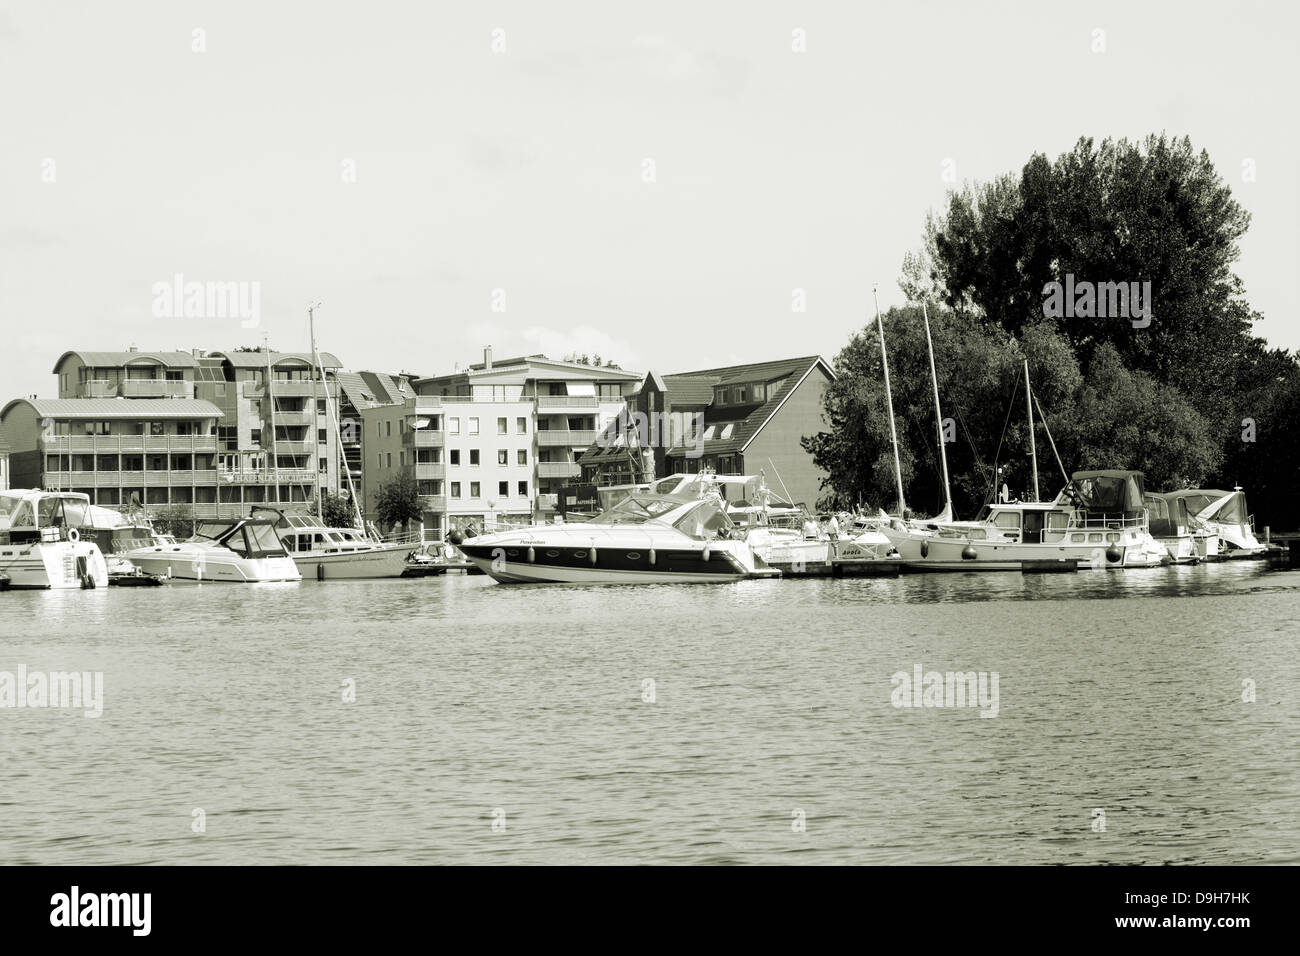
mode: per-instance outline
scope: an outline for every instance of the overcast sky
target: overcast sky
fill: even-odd
[[[634,370],[676,371],[817,352],[831,359],[872,312],[871,285],[878,283],[882,309],[902,301],[897,281],[904,253],[918,246],[926,212],[944,202],[946,167],[964,182],[1018,170],[1035,150],[1056,157],[1081,136],[1187,135],[1207,151],[1254,220],[1237,265],[1252,305],[1266,316],[1257,330],[1276,345],[1300,349],[1297,309],[1297,5],[1293,3],[1085,3],[547,2],[477,3],[59,2],[0,0],[0,402],[24,394],[54,395],[53,361],[66,349],[221,349],[268,340],[278,350],[307,348],[306,304],[319,300],[318,342],[350,367],[436,374],[495,353],[592,351]],[[189,281],[260,282],[261,326],[252,330],[229,318],[156,318],[151,287],[180,273]],[[792,289],[806,289],[807,312],[791,313]],[[1243,160],[1254,159],[1257,181],[1242,182]],[[806,52],[794,52],[795,30],[804,30]]]

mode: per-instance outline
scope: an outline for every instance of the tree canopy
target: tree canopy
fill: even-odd
[[[1029,490],[1023,361],[1028,359],[1033,388],[1066,468],[1133,468],[1143,470],[1151,490],[1206,485],[1246,487],[1254,510],[1277,527],[1300,524],[1293,493],[1300,467],[1290,428],[1300,422],[1300,363],[1252,333],[1257,318],[1232,267],[1250,220],[1203,150],[1196,153],[1189,140],[1160,135],[1137,142],[1083,139],[1054,161],[1037,153],[1015,174],[950,193],[944,211],[926,217],[922,249],[905,257],[900,285],[913,303],[929,303],[943,414],[954,419],[956,441],[948,445],[955,506],[968,515],[1004,479],[1015,493]],[[825,501],[891,506],[896,495],[877,332],[873,321],[842,350],[823,402],[830,430],[804,440],[828,475]],[[935,417],[920,304],[890,310],[884,317],[903,477],[910,505],[928,512],[942,507]],[[1095,284],[1150,283],[1150,321],[1053,313],[1045,305],[1051,284],[1065,281]],[[1039,425],[1040,492],[1049,497],[1063,482]]]

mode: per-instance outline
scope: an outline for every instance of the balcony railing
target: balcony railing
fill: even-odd
[[[100,453],[156,451],[168,452],[216,453],[218,440],[214,435],[149,435],[110,435],[74,436],[56,435],[42,440],[41,446],[43,451],[50,454],[69,453]]]
[[[573,396],[539,395],[537,401],[539,408],[597,408],[600,400],[594,396]],[[617,401],[617,399],[610,399],[607,401]]]
[[[193,383],[184,381],[149,379],[128,379],[121,382],[119,394],[125,398],[193,398]]]
[[[445,477],[445,464],[441,463],[416,463],[414,466],[416,480],[428,480],[441,479]]]
[[[313,426],[317,424],[317,416],[314,410],[276,410],[274,414],[275,424],[282,426]]]
[[[428,429],[413,429],[406,432],[410,444],[417,448],[442,446],[445,442],[444,431]]]
[[[213,486],[218,482],[216,469],[195,470],[152,470],[120,471],[100,470],[46,471],[44,478],[46,487],[95,487],[99,488],[120,487],[171,486]]]
[[[78,383],[77,397],[84,398],[112,398],[117,396],[118,392],[116,384],[107,380],[90,380]]]
[[[597,432],[593,429],[589,430],[549,429],[540,429],[536,432],[539,445],[544,446],[550,446],[589,447],[595,440]]]
[[[579,475],[581,467],[575,462],[538,462],[538,478],[558,478],[575,477]]]
[[[447,505],[447,500],[445,495],[422,495],[418,497],[419,504],[421,509],[427,511],[446,511]]]
[[[282,468],[274,471],[245,471],[241,472],[221,470],[218,474],[220,484],[243,484],[258,485],[281,484],[303,484],[314,485],[318,473],[311,469],[294,469]]]
[[[273,380],[271,391],[273,395],[287,397],[311,397],[315,394],[322,398],[324,397],[324,385],[308,380]]]

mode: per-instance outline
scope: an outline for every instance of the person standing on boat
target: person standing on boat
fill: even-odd
[[[832,557],[838,557],[838,551],[839,525],[837,516],[832,512],[827,527],[828,538],[830,542]]]

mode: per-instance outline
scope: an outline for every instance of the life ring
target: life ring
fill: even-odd
[[[69,528],[67,532],[67,541],[76,542],[80,540],[80,535],[77,528]]]

